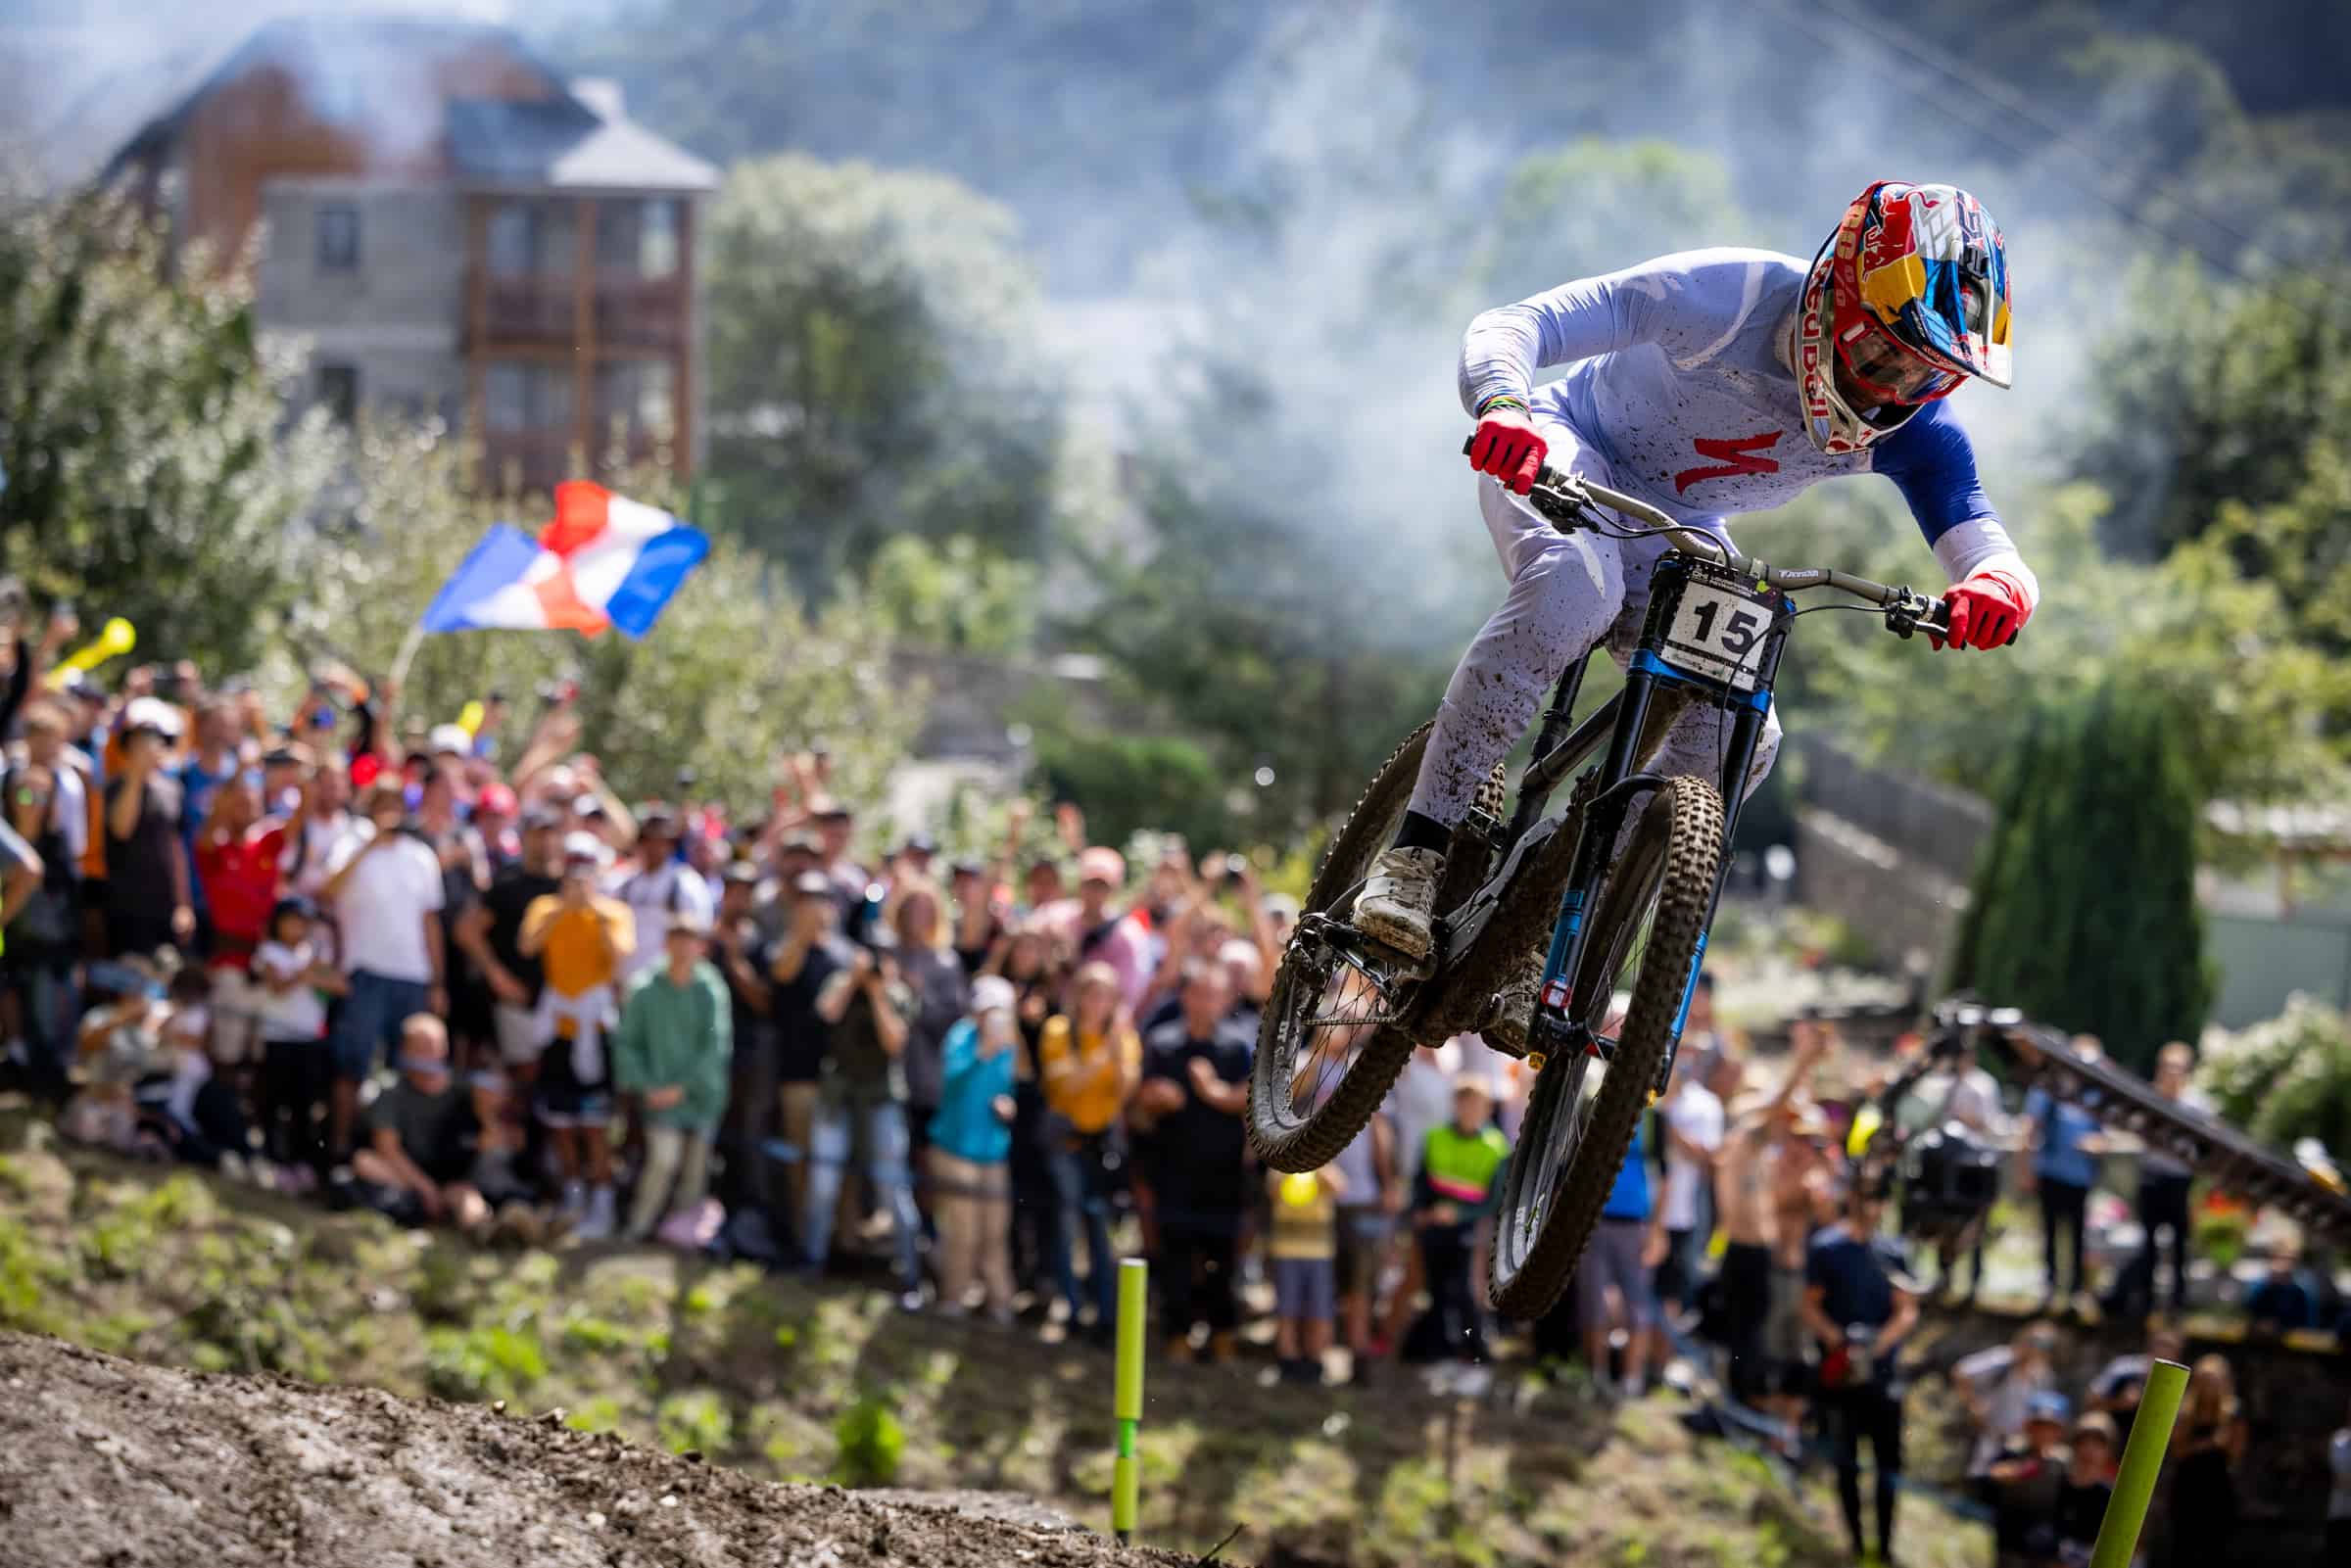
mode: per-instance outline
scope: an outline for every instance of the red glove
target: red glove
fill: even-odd
[[[1481,416],[1468,450],[1470,464],[1479,472],[1493,476],[1516,494],[1527,495],[1548,454],[1548,445],[1523,406],[1506,402],[1493,404]]]
[[[2007,573],[1991,570],[1976,572],[1951,588],[1945,596],[1950,630],[1948,642],[1952,647],[1990,649],[2011,642],[2030,617],[2033,605],[2020,584]],[[1935,647],[1943,648],[1944,640],[1934,639]]]

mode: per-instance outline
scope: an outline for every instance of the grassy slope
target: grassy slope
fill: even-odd
[[[744,1267],[701,1265],[654,1251],[499,1255],[398,1230],[372,1215],[330,1215],[199,1177],[85,1157],[23,1151],[0,1157],[0,1327],[27,1328],[152,1360],[375,1385],[401,1393],[564,1407],[573,1426],[620,1433],[770,1476],[1019,1490],[1100,1524],[1110,1481],[1109,1365],[1100,1354],[896,1313],[876,1297],[804,1290]],[[1145,1535],[1157,1543],[1202,1549],[1241,1522],[1234,1558],[1309,1565],[1534,1565],[1563,1560],[1740,1568],[1844,1561],[1824,1492],[1790,1499],[1755,1459],[1686,1437],[1663,1399],[1611,1413],[1529,1380],[1511,1409],[1455,1407],[1395,1387],[1364,1394],[1255,1387],[1240,1373],[1153,1366],[1143,1438]],[[1906,1499],[1904,1562],[1926,1568],[1982,1560],[1982,1534]]]

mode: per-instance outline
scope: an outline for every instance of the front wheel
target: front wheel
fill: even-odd
[[[1714,785],[1694,776],[1673,777],[1650,798],[1605,879],[1569,995],[1574,1018],[1602,1040],[1607,1059],[1593,1051],[1546,1060],[1537,1075],[1518,1141],[1506,1168],[1489,1266],[1490,1297],[1498,1311],[1529,1321],[1550,1310],[1569,1279],[1612,1189],[1677,1026],[1710,912],[1722,854],[1724,809]],[[1615,1039],[1607,1042],[1603,1030],[1619,986],[1630,990],[1630,1003]]]
[[[1382,949],[1336,945],[1318,936],[1317,918],[1343,923],[1376,856],[1391,842],[1408,805],[1432,727],[1415,731],[1381,768],[1333,840],[1311,887],[1264,1011],[1250,1083],[1246,1123],[1252,1146],[1265,1164],[1281,1171],[1312,1171],[1335,1158],[1370,1118],[1411,1057],[1415,1039],[1399,1025],[1417,980]]]

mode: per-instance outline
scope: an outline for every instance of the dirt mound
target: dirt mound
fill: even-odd
[[[297,1564],[305,1568],[650,1568],[670,1564],[834,1568],[902,1563],[930,1568],[1142,1568],[1189,1563],[1170,1553],[1125,1549],[1034,1505],[974,1494],[929,1497],[777,1485],[536,1418],[267,1377],[203,1375],[132,1362],[37,1337],[0,1335],[0,1567]]]

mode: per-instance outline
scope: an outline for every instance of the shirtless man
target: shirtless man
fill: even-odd
[[[1735,1397],[1752,1405],[1776,1394],[1777,1370],[1765,1361],[1763,1338],[1772,1304],[1772,1283],[1781,1231],[1775,1180],[1780,1149],[1797,1119],[1795,1098],[1828,1045],[1826,1031],[1800,1021],[1794,1031],[1795,1054],[1778,1089],[1769,1094],[1751,1094],[1732,1106],[1732,1122],[1715,1164],[1715,1195],[1718,1216],[1727,1241],[1720,1276],[1731,1334],[1730,1383]],[[1802,1236],[1796,1241],[1800,1267]]]

